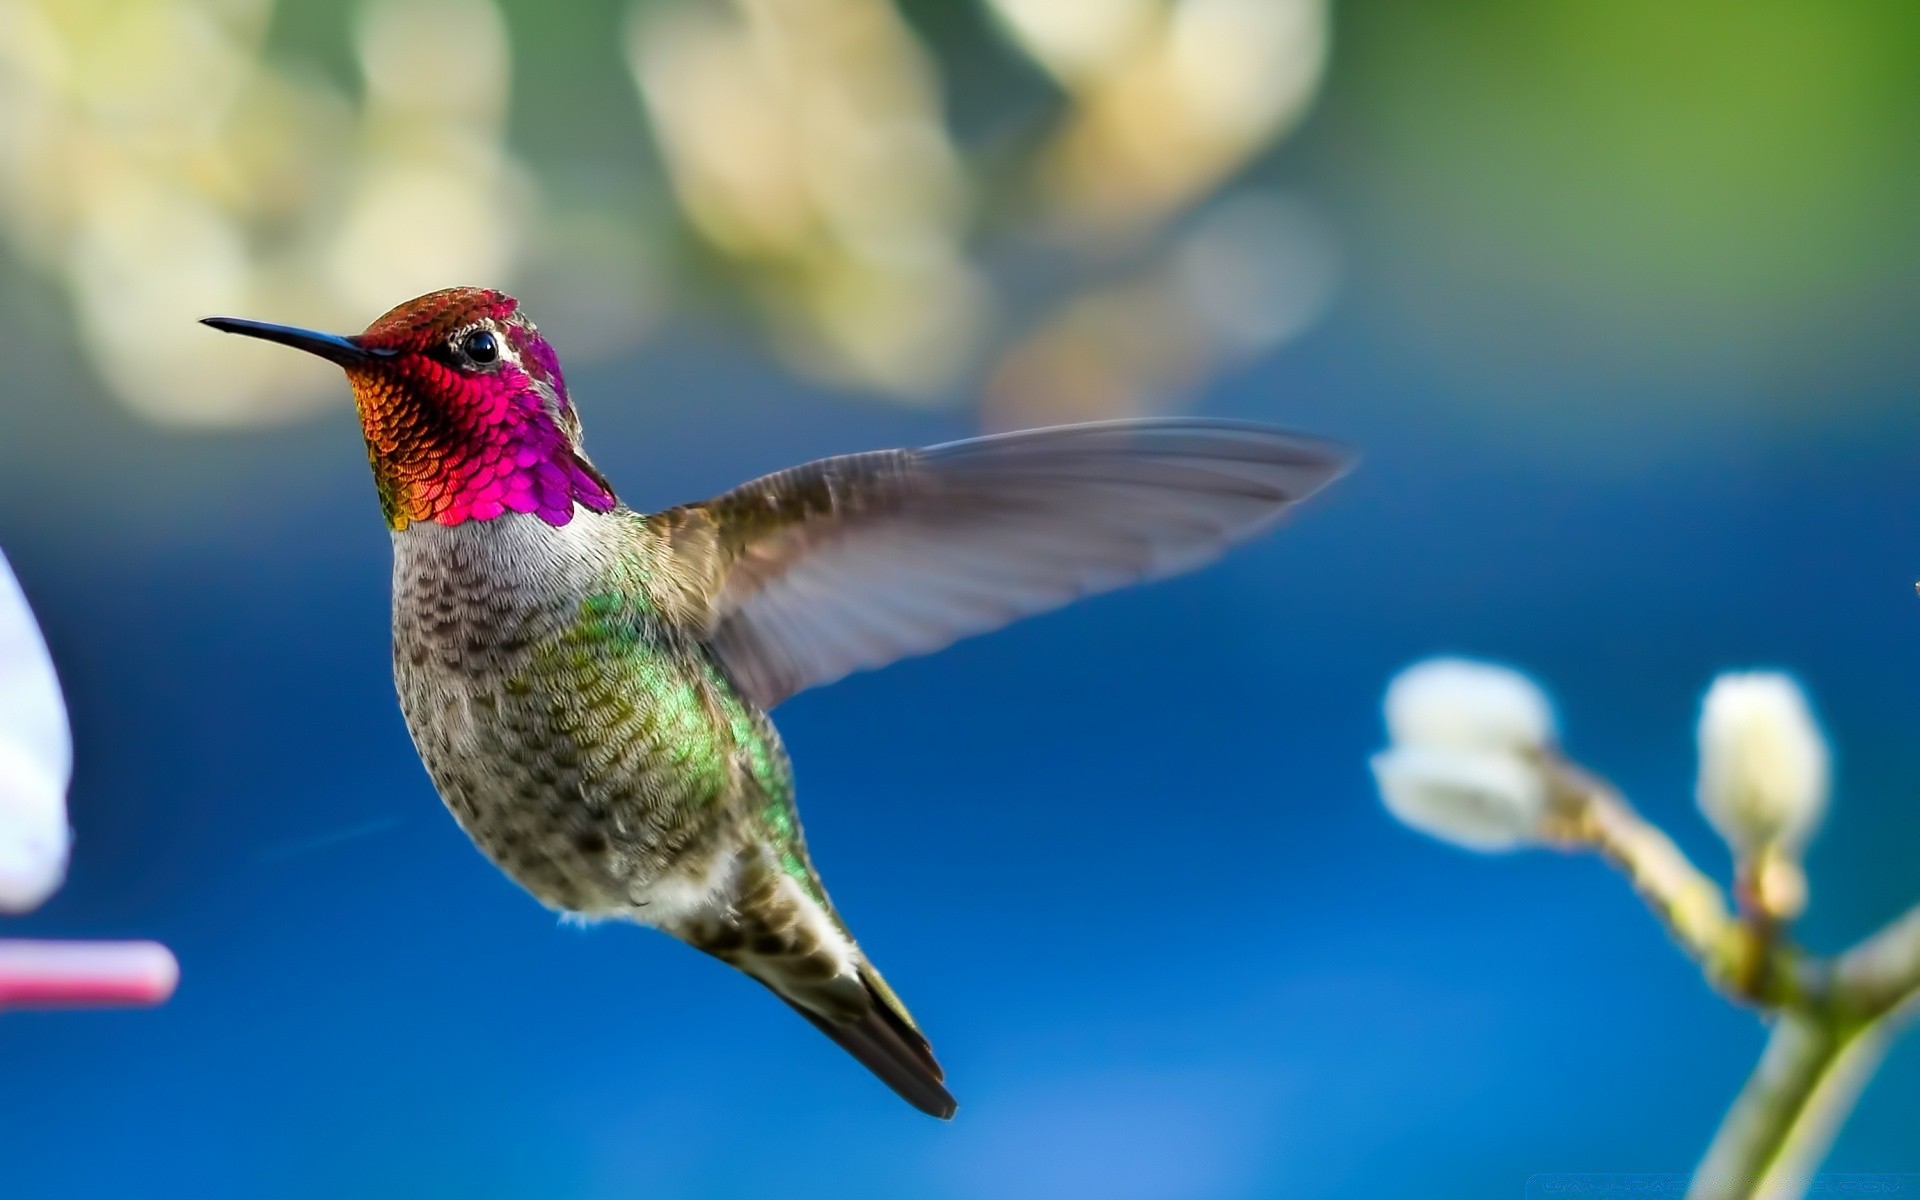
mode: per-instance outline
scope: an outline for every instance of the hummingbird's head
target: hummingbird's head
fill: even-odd
[[[429,293],[393,308],[357,336],[343,336],[231,318],[207,318],[204,323],[221,330],[273,341],[311,352],[343,366],[351,383],[384,513],[396,531],[418,520],[454,526],[469,520],[490,520],[509,512],[531,513],[555,527],[570,521],[576,505],[605,512],[617,503],[611,488],[582,452],[580,427],[554,351],[511,297],[491,289],[455,288]]]

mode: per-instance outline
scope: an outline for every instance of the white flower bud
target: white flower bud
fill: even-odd
[[[1491,852],[1510,850],[1536,841],[1547,810],[1547,788],[1538,767],[1515,754],[1401,745],[1374,755],[1371,764],[1385,805],[1402,823],[1436,838],[1474,851]]]
[[[39,630],[5,559],[0,554],[0,911],[21,912],[39,906],[64,880],[69,842],[65,800],[71,769],[71,743],[59,685]]]
[[[1542,750],[1555,739],[1555,723],[1550,700],[1531,679],[1512,669],[1478,661],[1435,657],[1401,671],[1389,686],[1384,707],[1390,741],[1396,745],[1471,750],[1523,752]]]
[[[1704,700],[1698,731],[1700,760],[1696,798],[1702,812],[1722,836],[1743,856],[1770,844],[1798,852],[1810,837],[1823,815],[1829,786],[1829,758],[1826,742],[1797,683],[1783,673],[1726,673],[1715,679]]]

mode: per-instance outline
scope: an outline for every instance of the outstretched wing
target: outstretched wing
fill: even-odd
[[[825,459],[760,478],[709,501],[669,510],[647,518],[705,600],[706,638],[746,695],[764,707],[852,672],[927,652],[1082,596],[1192,568],[1275,523],[1286,509],[1340,475],[1348,457],[1327,444],[1257,425],[1194,418],[1091,423],[986,437],[915,450],[884,451]]]

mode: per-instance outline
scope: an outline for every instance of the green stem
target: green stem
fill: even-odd
[[[1841,1028],[1806,1013],[1790,1012],[1780,1017],[1758,1066],[1742,1090],[1697,1171],[1687,1200],[1799,1200],[1840,1128],[1852,1111],[1864,1085],[1877,1069],[1895,1032],[1896,1014]]]
[[[1863,1019],[1875,1018],[1910,1005],[1920,994],[1920,905],[1914,908],[1841,956],[1834,965],[1830,986],[1837,1000],[1850,1006],[1844,1013]]]
[[[1720,886],[1697,867],[1661,829],[1645,819],[1605,780],[1566,760],[1553,755],[1543,760],[1556,812],[1544,833],[1548,841],[1567,849],[1593,852],[1624,876],[1677,944],[1698,963],[1710,984],[1734,1001],[1770,1010],[1806,1002],[1812,981],[1800,954],[1784,940],[1766,936],[1734,914]]]
[[[1723,1122],[1688,1192],[1690,1200],[1798,1200],[1905,1019],[1920,1009],[1920,905],[1831,962],[1806,956],[1770,922],[1730,911],[1723,893],[1659,828],[1642,818],[1611,784],[1551,752],[1542,758],[1553,806],[1543,837],[1562,848],[1592,850],[1624,875],[1680,946],[1698,962],[1708,982],[1730,998],[1772,1014],[1774,1029],[1761,1060]]]
[[[1902,1025],[1920,1005],[1920,910],[1919,906],[1841,956],[1818,975],[1819,985],[1795,992],[1792,1003],[1782,1008],[1762,1059],[1730,1111],[1697,1172],[1689,1200],[1796,1200],[1805,1194],[1812,1177]]]

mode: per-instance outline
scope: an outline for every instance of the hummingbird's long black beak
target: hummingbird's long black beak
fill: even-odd
[[[308,352],[343,366],[353,366],[392,356],[390,351],[367,348],[351,337],[244,319],[225,317],[202,318],[201,323],[217,330],[278,343]]]

